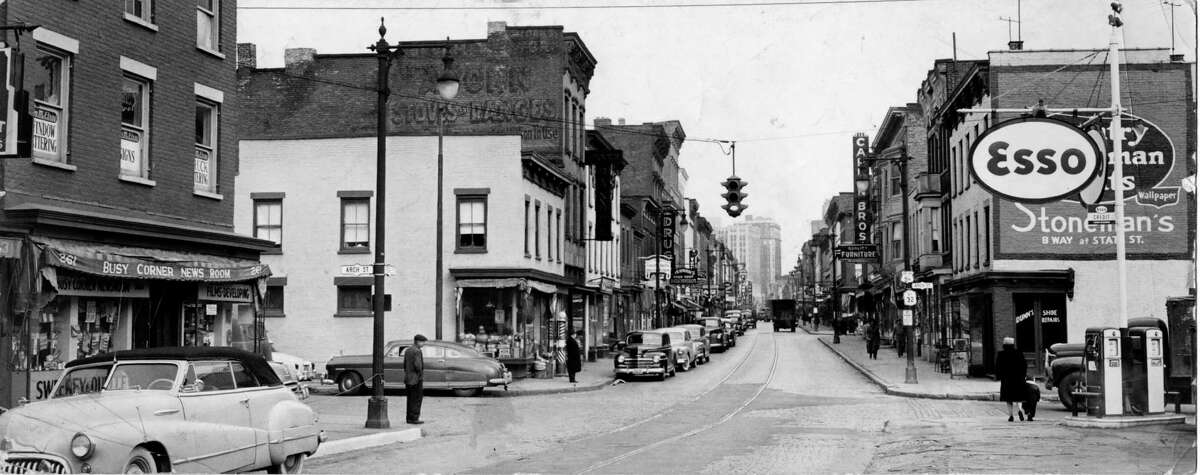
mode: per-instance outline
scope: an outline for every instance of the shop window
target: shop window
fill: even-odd
[[[122,96],[121,123],[120,172],[122,176],[145,179],[149,179],[150,108],[149,103],[151,99],[151,81],[145,78],[126,74],[123,79],[121,92]]]
[[[219,12],[220,6],[220,0],[197,0],[197,45],[200,49],[215,52],[220,52],[219,34],[220,20]]]
[[[253,228],[255,238],[268,240],[274,242],[277,246],[281,246],[282,228],[282,198],[271,198],[269,199],[254,199]]]
[[[487,196],[480,196],[460,195],[457,197],[458,203],[458,210],[456,231],[457,235],[457,251],[464,252],[485,252],[487,248]]]
[[[285,317],[285,296],[284,292],[285,286],[281,285],[268,285],[266,294],[263,305],[265,317]]]
[[[217,193],[217,172],[218,168],[217,145],[217,138],[219,111],[219,105],[197,97],[195,120],[194,185],[194,191],[212,193]]]
[[[352,198],[345,197],[341,198],[341,228],[340,250],[347,254],[356,252],[369,253],[370,243],[370,219],[370,199],[356,197]]]
[[[76,325],[78,329],[77,352],[75,357],[79,358],[107,353],[113,350],[113,334],[118,328],[121,301],[117,299],[95,298],[79,298]],[[75,332],[73,327],[70,331]]]
[[[154,0],[124,0],[124,10],[125,18],[139,22],[152,25],[155,21],[154,14]]]
[[[30,66],[26,73],[25,82],[34,102],[33,119],[32,152],[35,159],[41,159],[64,163],[67,161],[66,141],[69,110],[70,74],[73,57],[66,52],[38,44],[36,59]]]
[[[538,292],[524,293],[511,288],[462,288],[457,312],[459,327],[463,329],[459,337],[459,342],[480,352],[502,358],[525,358],[534,356],[537,350],[537,336],[543,334],[537,316],[546,315],[548,299]]]
[[[342,285],[337,287],[337,316],[373,316],[372,297],[372,286],[368,285]]]
[[[529,224],[530,198],[526,195],[524,206],[524,254],[527,259],[531,256],[530,249],[530,228]]]
[[[890,189],[891,195],[899,195],[901,192],[902,178],[898,168],[888,168],[889,173]]]
[[[215,346],[215,324],[217,313],[215,304],[185,304],[183,310],[183,346],[195,347],[202,346]]]

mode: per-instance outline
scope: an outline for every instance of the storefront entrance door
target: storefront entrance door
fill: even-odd
[[[150,285],[150,298],[147,305],[136,305],[133,309],[133,348],[146,348],[164,346],[179,346],[181,342],[181,321],[184,302],[195,302],[196,284],[192,282],[156,282]]]
[[[1067,342],[1065,296],[1061,294],[1013,294],[1017,348],[1025,354],[1027,361],[1031,361],[1029,375],[1040,374],[1041,368],[1041,355],[1053,344]]]

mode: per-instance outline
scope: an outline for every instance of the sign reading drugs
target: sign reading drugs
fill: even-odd
[[[1010,201],[1029,203],[1042,203],[1057,200],[1074,194],[1085,187],[1093,180],[1103,163],[1099,147],[1086,133],[1071,124],[1053,119],[1028,117],[1009,120],[990,128],[975,141],[969,153],[969,169],[975,180],[988,190]]]

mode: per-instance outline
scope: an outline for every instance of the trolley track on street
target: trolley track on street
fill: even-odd
[[[770,369],[765,379],[750,397],[717,420],[686,432],[666,438],[654,442],[593,464],[575,473],[584,474],[596,471],[620,462],[634,456],[702,433],[722,425],[740,413],[758,398],[767,387],[774,379],[778,367],[779,357],[779,345],[777,341],[776,334],[771,332],[772,354]],[[757,336],[755,342],[742,360],[723,378],[715,385],[690,400],[673,405],[675,407],[696,401],[723,385],[730,378],[749,360],[758,342]],[[662,416],[669,411],[663,411],[650,418],[604,433],[606,435],[633,428]]]

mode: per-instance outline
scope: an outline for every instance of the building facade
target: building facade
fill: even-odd
[[[745,264],[747,278],[751,285],[754,300],[760,305],[768,298],[776,284],[776,280],[781,270],[781,227],[772,218],[747,215],[744,220],[722,228],[718,233],[721,240],[727,244],[739,261]]]
[[[0,285],[9,290],[0,295],[0,406],[11,407],[20,399],[46,399],[65,361],[117,350],[158,346],[232,346],[265,352],[269,349],[255,309],[270,305],[258,289],[271,272],[258,258],[271,243],[234,233],[234,179],[238,167],[235,38],[236,0],[184,9],[134,7],[130,2],[8,2],[0,6],[6,25],[24,22],[40,26],[19,37],[7,31],[4,44],[24,53],[23,89],[30,95],[33,127],[29,154],[5,160],[0,173]]]

